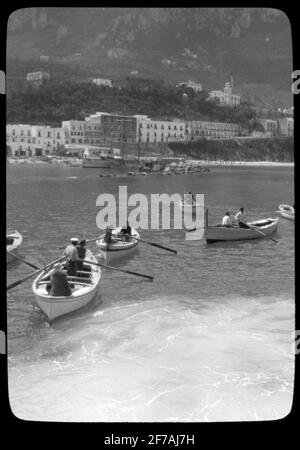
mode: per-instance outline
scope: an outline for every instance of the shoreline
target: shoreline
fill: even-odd
[[[192,159],[186,158],[184,162],[189,162],[193,165],[194,164],[200,164],[206,167],[294,167],[294,162],[264,161],[230,161],[218,160],[220,161],[208,160]],[[36,160],[24,158],[17,159],[13,158],[7,158],[7,164],[12,165],[26,164],[35,165],[51,165],[55,166],[59,165],[69,167],[82,167],[78,162],[78,158],[71,159],[67,162],[63,160],[53,161]]]

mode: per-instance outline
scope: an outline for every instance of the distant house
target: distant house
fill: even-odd
[[[93,83],[99,86],[113,87],[112,84],[112,80],[108,79],[96,78],[92,78],[94,79],[89,80]]]
[[[291,117],[284,117],[286,118],[278,119],[278,125],[280,134],[286,136],[293,136],[294,134],[294,119]]]
[[[240,96],[232,94],[232,85],[228,82],[227,82],[224,87],[223,91],[219,90],[211,91],[209,94],[209,99],[218,99],[221,104],[226,105],[233,107],[239,106],[240,102]]]
[[[177,87],[181,86],[185,86],[191,88],[196,92],[198,92],[202,91],[202,84],[198,83],[190,80],[186,82],[182,82],[177,85]]]
[[[33,85],[38,86],[42,84],[50,79],[50,73],[45,71],[39,71],[35,72],[27,73],[26,80]]]
[[[48,55],[40,55],[40,58],[39,58],[41,62],[48,62],[50,58]]]
[[[276,136],[278,133],[278,124],[276,120],[270,119],[260,119],[259,121],[263,127],[264,128],[265,136],[270,137]]]

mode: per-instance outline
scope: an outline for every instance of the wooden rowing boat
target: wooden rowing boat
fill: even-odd
[[[139,241],[133,238],[138,238],[140,237],[138,232],[132,228],[131,233],[131,237],[129,241],[123,240],[117,237],[121,230],[121,226],[112,230],[112,242],[108,246],[105,242],[104,239],[105,234],[101,235],[96,242],[96,244],[100,250],[104,252],[105,256],[104,257],[107,263],[120,258],[130,256],[136,248]]]
[[[255,231],[254,229],[248,228],[239,228],[238,226],[226,227],[220,225],[212,226],[208,226],[206,229],[206,239],[207,243],[211,243],[219,241],[228,241],[247,240],[263,238],[263,234],[270,235],[276,231],[278,226],[279,218],[269,218],[250,222],[249,223],[250,226],[258,229],[260,232]]]
[[[88,304],[94,297],[101,279],[101,271],[100,267],[95,265],[84,262],[82,270],[77,272],[77,276],[75,277],[68,276],[68,281],[72,290],[72,294],[69,296],[53,296],[49,294],[46,288],[50,281],[50,277],[57,265],[53,266],[48,270],[42,272],[34,281],[32,287],[36,301],[41,310],[46,314],[50,322],[59,317],[79,309]],[[85,259],[96,263],[98,262],[90,250],[87,249]]]
[[[285,204],[281,204],[280,206],[279,204],[279,210],[281,214],[281,216],[285,218],[290,220],[294,220],[295,218],[295,209],[290,205]]]
[[[19,248],[22,243],[23,239],[22,235],[17,231],[16,230],[11,232],[6,235],[7,242],[6,249],[7,252],[17,253]],[[14,260],[15,258],[11,255],[7,253],[7,264]]]

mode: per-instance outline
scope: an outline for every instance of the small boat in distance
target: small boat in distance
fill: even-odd
[[[15,230],[16,231],[9,232],[6,236],[6,251],[8,252],[17,253],[18,249],[22,243],[23,239],[22,235],[17,231]],[[14,260],[15,258],[11,255],[7,253],[7,264]]]
[[[280,206],[279,204],[279,211],[282,217],[283,217],[290,220],[294,220],[295,218],[295,210],[293,206],[285,204],[281,204]]]
[[[270,235],[274,233],[277,229],[279,218],[268,218],[254,221],[249,223],[250,226],[258,229],[258,231],[252,228],[240,228],[237,226],[227,227],[219,225],[213,226],[208,226],[206,229],[206,239],[207,243],[211,243],[219,241],[229,241],[246,240],[259,239],[264,237],[264,235]]]
[[[72,290],[72,294],[69,296],[56,296],[50,295],[47,289],[47,286],[50,282],[50,278],[54,270],[60,265],[59,263],[44,271],[33,281],[32,288],[37,303],[40,308],[46,315],[50,322],[59,317],[79,309],[88,304],[94,297],[101,279],[101,271],[100,267],[93,264],[90,264],[86,261],[90,261],[96,263],[98,262],[90,250],[87,249],[85,259],[82,270],[77,272],[77,276],[67,276],[68,282]]]
[[[102,251],[105,252],[105,259],[107,263],[132,254],[138,244],[139,241],[135,239],[140,237],[138,232],[132,228],[131,231],[131,237],[129,241],[123,240],[117,237],[121,230],[121,226],[112,230],[112,243],[107,245],[104,239],[105,234],[101,235],[96,242],[97,247]]]

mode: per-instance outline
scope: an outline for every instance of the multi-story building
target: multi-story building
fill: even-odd
[[[293,136],[294,134],[294,119],[291,117],[284,117],[286,118],[278,119],[278,133],[285,136]]]
[[[188,82],[182,82],[177,85],[177,87],[181,86],[185,86],[191,88],[196,92],[198,92],[202,91],[202,84],[198,83],[194,81],[189,80]]]
[[[278,125],[277,120],[269,119],[260,119],[259,121],[263,127],[264,128],[265,136],[270,137],[276,136],[278,133]]]
[[[175,121],[157,120],[153,120],[149,118],[145,115],[136,115],[137,123],[137,138],[140,142],[145,143],[167,142],[176,141],[182,141],[186,140],[186,125],[184,121],[174,120]]]
[[[6,127],[6,135],[7,145],[10,150],[10,154],[13,156],[40,156],[49,154],[54,152],[58,149],[65,145],[66,137],[64,128],[52,128],[48,126],[42,126],[22,124],[15,125],[9,124]]]
[[[66,121],[62,121],[62,127],[65,131],[66,139],[66,144],[84,144],[85,136],[85,128],[86,122],[82,120],[70,120]]]
[[[240,134],[240,128],[238,124],[232,123],[215,122],[199,121],[188,121],[187,126],[188,140],[197,140],[202,138],[211,139],[229,139],[234,137]]]
[[[102,112],[95,113],[86,118],[86,133],[90,131],[89,139],[94,139],[93,138],[100,140],[100,144],[125,143],[133,143],[137,141],[137,121],[136,116],[132,116],[113,114]],[[92,127],[89,131],[87,127]]]
[[[227,82],[224,87],[223,91],[219,90],[211,91],[209,94],[209,98],[212,99],[218,99],[220,103],[220,104],[227,105],[233,107],[237,107],[240,103],[240,96],[232,94],[232,85],[228,82]]]
[[[112,80],[108,79],[97,78],[93,78],[92,80],[91,78],[91,82],[92,82],[97,85],[100,86],[113,87],[112,84]]]

